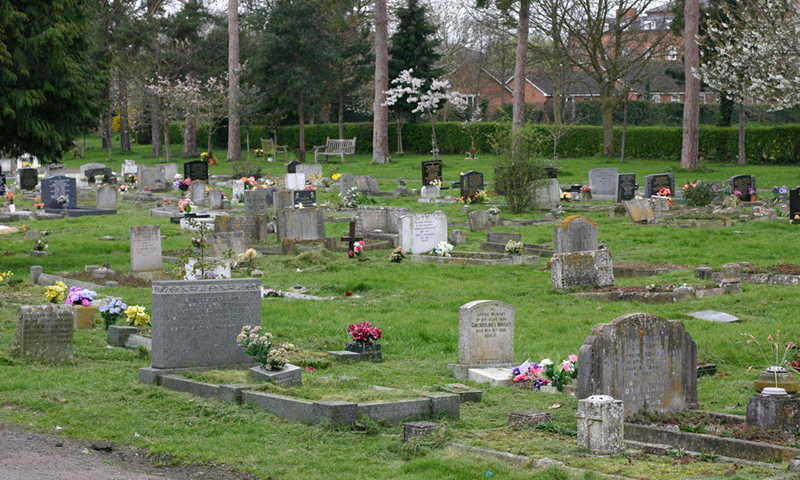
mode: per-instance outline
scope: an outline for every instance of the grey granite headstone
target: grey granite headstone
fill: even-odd
[[[204,181],[192,181],[190,189],[190,198],[194,205],[199,206],[205,205],[206,197],[206,193],[207,183]]]
[[[406,251],[413,254],[423,254],[433,250],[441,241],[447,241],[448,236],[447,219],[444,212],[439,211],[431,213],[417,213],[400,217],[399,240],[399,245]]]
[[[355,187],[357,187],[355,177],[352,173],[342,173],[339,179],[340,187],[340,196],[343,196],[347,194]]]
[[[589,171],[589,186],[592,187],[592,195],[595,200],[615,200],[618,186],[618,170],[615,168],[594,168]]]
[[[272,202],[267,200],[271,200],[272,194],[273,193],[271,189],[254,189],[252,190],[247,190],[243,192],[245,204],[245,216],[266,215],[268,207]]]
[[[379,191],[376,179],[370,176],[356,176],[355,181],[359,191],[363,193],[378,193]]]
[[[246,354],[236,343],[236,338],[244,325],[261,325],[261,285],[259,279],[222,279],[217,280],[183,281],[155,281],[152,285],[152,367],[157,369],[199,367],[211,367],[240,364],[254,363],[253,357]]]
[[[738,321],[740,319],[737,317],[723,312],[719,312],[711,310],[706,310],[697,312],[689,313],[686,315],[696,318],[710,321],[720,323],[730,323]]]
[[[106,184],[98,188],[96,196],[96,208],[101,209],[116,210],[118,205],[117,188],[113,185]]]
[[[410,214],[410,210],[405,207],[367,206],[358,205],[356,208],[356,232],[362,235],[374,232],[379,229],[382,233],[393,234],[399,233],[399,225],[400,217]]]
[[[486,210],[477,210],[469,213],[468,216],[471,231],[489,231],[489,216]]]
[[[554,253],[561,254],[598,250],[598,225],[585,216],[570,216],[565,219],[559,224],[554,226]]]
[[[209,208],[212,210],[217,210],[221,209],[222,205],[222,191],[217,189],[212,189],[208,194],[208,198]]]
[[[305,240],[319,240],[325,237],[324,215],[321,209],[305,209],[287,210],[283,210],[277,213],[276,231],[278,243],[284,239]]]
[[[43,179],[41,187],[42,201],[45,209],[60,209],[64,208],[64,204],[58,202],[59,197],[65,197],[68,199],[67,208],[71,209],[77,207],[77,183],[74,178],[65,176],[57,176]]]
[[[578,354],[580,367],[578,375],[577,398],[582,399],[594,395],[608,395],[623,402],[626,416],[630,416],[644,409],[653,412],[678,412],[697,408],[697,356],[696,345],[682,323],[646,313],[633,313],[616,318],[610,323],[595,325]]]
[[[459,312],[459,340],[458,363],[463,365],[482,366],[489,367],[514,363],[513,355],[515,316],[514,307],[503,302],[488,300],[477,300],[461,306]]]
[[[139,191],[144,191],[146,186],[150,192],[164,192],[172,189],[172,178],[167,178],[164,166],[162,165],[139,165],[138,170],[139,174],[138,179],[138,185]]]
[[[232,250],[234,254],[240,254],[245,252],[247,248],[244,231],[234,231],[232,232],[221,232],[209,233],[206,237],[209,244],[208,256],[218,258],[223,257],[228,250]]]
[[[74,308],[70,305],[54,305],[45,305],[21,306],[18,309],[18,317],[11,350],[12,356],[29,360],[59,363],[65,363],[73,361],[73,336]]]
[[[161,271],[162,267],[162,254],[160,225],[148,225],[146,226],[133,226],[129,228],[130,238],[131,268],[133,272],[142,271]]]

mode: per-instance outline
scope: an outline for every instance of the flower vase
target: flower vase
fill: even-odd
[[[92,329],[94,325],[94,319],[97,312],[97,307],[91,305],[87,306],[79,305],[74,305],[74,328],[78,330],[88,329]]]
[[[382,362],[381,345],[373,342],[348,342],[344,350],[360,354],[361,360],[370,360],[374,362]]]
[[[61,205],[62,210],[67,210],[69,206],[69,204],[67,203],[62,203]]]
[[[750,195],[749,197],[749,201],[751,202],[755,202],[756,200],[756,195]]]
[[[592,192],[590,191],[588,192],[581,192],[580,194],[581,202],[584,203],[591,203],[592,199]]]
[[[188,191],[189,187],[188,185],[181,185],[178,187],[181,192],[185,192]]]
[[[786,368],[779,366],[772,366],[760,373],[758,379],[754,381],[754,387],[755,391],[760,393],[765,387],[776,387],[783,388],[790,395],[800,391],[800,381],[791,373]]]

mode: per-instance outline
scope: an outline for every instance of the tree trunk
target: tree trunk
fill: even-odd
[[[185,126],[183,134],[183,150],[186,155],[197,155],[197,132],[196,119],[193,112],[188,112],[185,118]],[[208,134],[210,139],[211,132],[209,130]]]
[[[302,93],[300,92],[298,102],[298,110],[299,132],[299,162],[304,164],[305,160],[305,141],[304,118],[304,102]]]
[[[553,94],[552,98],[553,104],[553,123],[556,125],[561,125],[563,121],[562,117],[561,92],[561,85],[560,66],[558,66],[553,79]]]
[[[522,0],[519,9],[519,23],[517,33],[517,40],[515,66],[513,102],[512,121],[512,131],[516,138],[525,123],[525,96],[526,76],[525,69],[527,60],[526,56],[528,45],[530,4],[528,0]]]
[[[104,107],[100,120],[100,133],[102,141],[102,148],[108,149],[112,139],[110,107],[111,100],[110,97],[110,79],[108,84],[103,90],[101,94],[101,99],[103,103]]]
[[[123,76],[121,70],[118,70],[118,90],[120,110],[120,144],[122,152],[131,152],[131,146],[128,109],[127,86],[127,80]]]
[[[746,134],[745,127],[746,122],[745,113],[745,106],[743,102],[739,106],[739,117],[738,128],[739,126],[738,134],[739,132],[738,141],[738,165],[746,165],[745,134]]]
[[[241,126],[238,109],[239,85],[239,72],[240,68],[239,57],[239,33],[238,0],[228,0],[228,31],[229,41],[228,58],[229,92],[228,147],[227,160],[241,160]]]
[[[158,157],[162,155],[162,144],[161,137],[162,133],[161,122],[161,118],[159,104],[157,96],[151,94],[149,97],[150,101],[150,115],[152,151],[152,157]]]
[[[614,157],[615,155],[614,137],[613,126],[613,114],[614,104],[613,93],[610,93],[611,97],[609,99],[608,97],[601,99],[601,110],[603,133],[603,154],[607,157]]]
[[[681,162],[681,168],[691,170],[697,168],[698,162],[699,128],[699,108],[700,80],[693,75],[693,71],[699,71],[700,65],[698,44],[696,40],[699,32],[699,0],[686,0],[684,11],[685,25],[684,36],[685,92]]]
[[[169,136],[169,122],[164,122],[163,126],[164,142],[164,146],[166,161],[168,164],[171,160],[171,152]]]
[[[389,89],[388,68],[388,20],[386,0],[376,0],[374,8],[375,40],[375,91],[373,107],[374,111],[373,128],[373,163],[385,163],[389,162],[388,127],[389,112],[388,107],[384,105],[386,101],[385,91]]]
[[[338,110],[338,122],[339,138],[344,140],[344,113],[345,107],[344,96],[341,92],[339,95]]]
[[[627,126],[627,122],[628,108],[629,102],[626,92],[626,97],[624,101],[623,120],[623,125],[621,143],[621,147],[620,162],[623,163],[625,159],[626,151],[626,142]]]

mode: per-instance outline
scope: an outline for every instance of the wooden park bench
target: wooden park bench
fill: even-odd
[[[351,155],[354,161],[356,138],[350,139],[332,139],[328,137],[326,141],[326,145],[320,146],[314,146],[315,160],[316,164],[319,156],[325,156],[327,162],[327,156],[339,156],[344,164],[345,155]]]
[[[277,156],[279,153],[285,155],[288,162],[288,145],[278,145],[271,139],[267,139],[261,138],[261,143],[265,159],[273,155],[277,161]]]

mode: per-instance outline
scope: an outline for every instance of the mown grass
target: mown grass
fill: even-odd
[[[746,368],[765,363],[739,336],[747,331],[761,340],[780,329],[782,339],[800,341],[800,324],[796,321],[800,303],[797,286],[744,285],[744,293],[677,304],[597,303],[552,291],[545,261],[531,266],[468,266],[388,261],[388,251],[365,251],[368,262],[354,262],[343,254],[321,253],[294,257],[266,256],[256,260],[266,288],[283,289],[302,284],[314,295],[337,297],[328,301],[265,299],[262,303],[262,325],[280,341],[313,350],[342,349],[347,324],[368,320],[383,329],[383,363],[337,364],[303,375],[308,389],[321,377],[353,379],[364,392],[374,384],[416,393],[453,380],[445,366],[458,360],[458,307],[473,300],[490,299],[509,303],[516,308],[515,360],[561,359],[578,350],[595,325],[638,310],[682,321],[698,346],[698,360],[717,363],[720,375],[698,379],[699,408],[743,415],[755,375]],[[224,463],[263,478],[342,478],[484,478],[490,470],[496,478],[583,478],[563,470],[532,471],[436,444],[400,445],[400,427],[380,425],[365,420],[356,429],[316,428],[285,421],[252,407],[222,404],[138,383],[137,369],[150,363],[137,352],[107,348],[103,329],[75,332],[75,362],[64,367],[22,362],[9,356],[18,305],[43,303],[43,289],[24,282],[0,287],[0,419],[51,432],[96,440],[104,439],[174,455],[182,460]],[[461,419],[444,425],[447,440],[533,456],[554,458],[574,467],[638,478],[722,478],[731,466],[709,462],[675,466],[671,458],[623,454],[602,458],[580,456],[574,437],[536,430],[512,430],[505,423],[510,411],[535,409],[553,411],[558,432],[575,430],[575,398],[482,385],[483,402],[463,405]],[[799,230],[786,222],[735,223],[728,228],[698,229],[632,225],[627,219],[591,214],[616,261],[718,266],[728,262],[749,261],[761,265],[800,263]],[[13,270],[17,279],[27,280],[30,265],[42,265],[47,274],[82,270],[84,265],[106,263],[119,272],[130,271],[128,226],[160,223],[165,251],[187,248],[191,234],[130,204],[120,203],[119,215],[35,222],[30,228],[50,230],[50,256],[35,259],[27,255],[31,245],[22,232],[1,236],[0,270]],[[418,181],[420,157],[396,158],[391,165],[371,165],[367,156],[358,156],[354,163],[324,165],[325,172],[346,171],[383,178],[382,190],[393,188],[396,176]],[[469,232],[460,205],[421,205],[412,198],[377,198],[378,204],[409,207],[414,211],[444,210],[452,227],[467,230],[467,244],[457,250],[477,250],[486,234]],[[716,166],[701,179],[720,180],[742,172],[755,174],[760,185],[796,183],[797,171],[788,167]],[[588,168],[613,165],[602,159],[565,159],[563,182],[585,183]],[[655,277],[617,280],[620,285],[697,283],[692,268]],[[498,227],[497,231],[520,232],[526,243],[552,243],[553,226]],[[490,157],[485,155],[473,166],[454,158],[445,158],[445,179],[455,180],[463,166],[483,171],[491,179]],[[620,171],[636,171],[639,178],[674,167],[678,162],[631,161],[620,166]],[[743,319],[736,324],[717,324],[688,317],[686,313],[709,309],[727,312]],[[122,287],[102,291],[150,308],[150,290]],[[739,467],[738,478],[762,478],[772,474],[760,467]],[[85,160],[68,160],[70,169],[89,161],[102,161],[103,152],[90,151]],[[346,225],[327,223],[327,235],[340,237]],[[277,177],[283,172],[283,165],[264,164],[264,168]],[[140,145],[134,155],[118,157],[148,161]],[[211,173],[229,173],[230,165],[222,162]],[[320,194],[320,198],[335,201],[336,194]],[[512,217],[539,217],[538,211]],[[97,240],[109,234],[115,241]]]

